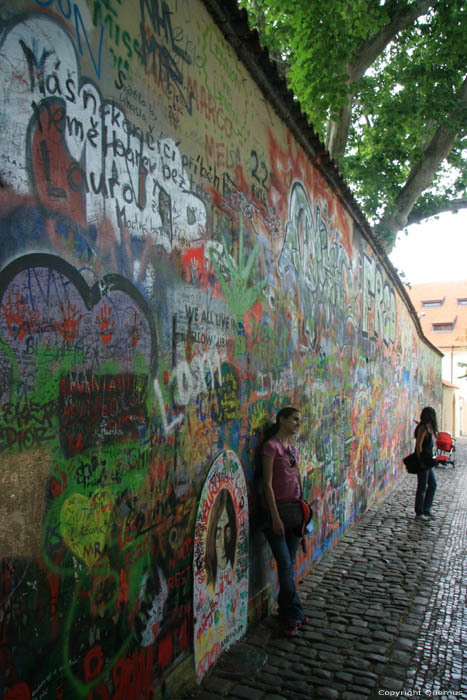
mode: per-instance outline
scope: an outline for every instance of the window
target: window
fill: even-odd
[[[432,324],[432,331],[435,332],[450,332],[454,330],[455,325],[456,321],[454,320],[453,322],[449,322],[435,323]]]
[[[422,301],[422,307],[427,308],[441,307],[442,306],[444,302],[444,297],[443,299],[437,300],[432,300]]]
[[[458,305],[463,306],[467,306],[467,298],[458,298],[457,301],[458,301]]]

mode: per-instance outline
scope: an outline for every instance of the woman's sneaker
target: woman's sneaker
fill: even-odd
[[[306,624],[310,621],[306,616],[300,621],[296,620],[292,620],[285,623],[283,629],[285,636],[289,637],[293,637],[297,636],[302,625]]]
[[[301,624],[300,621],[293,620],[285,623],[283,629],[284,635],[287,637],[296,637],[299,633],[300,628]]]

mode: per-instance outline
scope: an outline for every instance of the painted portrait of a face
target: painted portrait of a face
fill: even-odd
[[[237,524],[234,505],[232,497],[229,491],[225,488],[220,491],[213,504],[209,520],[206,539],[206,550],[205,563],[208,585],[214,586],[218,569],[224,570],[229,563],[233,568],[234,564],[237,538]]]
[[[226,450],[217,455],[207,474],[199,501],[194,533],[193,574],[194,643],[196,676],[199,681],[220,656],[221,652],[243,636],[247,628],[249,575],[249,521],[247,488],[242,463],[234,451]]]

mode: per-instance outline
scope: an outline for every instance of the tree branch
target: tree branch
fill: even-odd
[[[352,118],[352,100],[355,93],[354,85],[362,78],[365,72],[381,54],[398,33],[427,11],[429,7],[433,4],[433,0],[417,0],[410,8],[395,15],[388,24],[383,27],[374,37],[364,43],[348,65],[346,71],[349,77],[348,88],[349,103],[341,109],[337,119],[329,121],[326,138],[326,145],[332,158],[338,159],[344,154]]]
[[[349,134],[352,119],[353,97],[349,94],[349,102],[340,109],[337,120],[329,120],[326,136],[326,146],[332,158],[338,158],[344,154]]]
[[[412,211],[407,220],[407,225],[417,224],[426,219],[440,214],[446,212],[456,213],[463,209],[467,209],[467,198],[458,198],[460,199],[449,200],[445,200],[433,205],[433,207]]]
[[[379,32],[371,39],[363,44],[360,48],[358,53],[353,58],[349,67],[349,73],[352,82],[357,82],[362,78],[365,72],[381,54],[389,43],[393,40],[398,33],[412,23],[420,16],[426,13],[429,7],[436,3],[431,0],[418,0],[405,11],[396,14],[387,25],[381,28]]]
[[[457,131],[450,125],[457,122],[457,108],[467,106],[467,78],[465,78],[457,97],[457,107],[446,118],[443,124],[438,127],[420,159],[413,167],[405,184],[395,199],[390,211],[386,210],[376,229],[382,240],[391,246],[395,238],[396,232],[407,225],[409,216],[415,203],[423,192],[431,183],[439,166],[449,153],[458,135]]]

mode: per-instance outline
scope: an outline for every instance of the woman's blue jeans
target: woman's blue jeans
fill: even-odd
[[[277,565],[279,584],[278,607],[279,605],[279,616],[282,622],[295,621],[302,621],[304,616],[302,604],[298,595],[295,584],[294,569],[295,559],[300,540],[292,531],[286,531],[285,536],[275,534],[271,528],[267,528],[264,532],[265,536],[268,541]]]
[[[437,485],[436,479],[433,468],[431,468],[419,472],[417,475],[417,487],[415,499],[415,509],[416,515],[430,514],[434,496]]]

